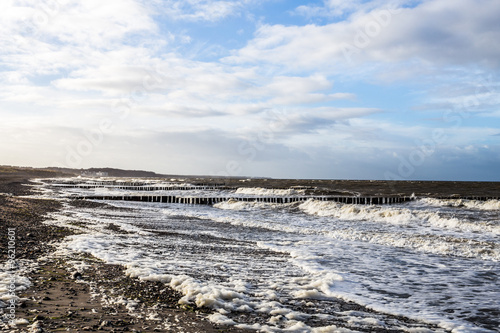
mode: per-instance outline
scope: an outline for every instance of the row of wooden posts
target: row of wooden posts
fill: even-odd
[[[198,185],[182,186],[160,185],[111,185],[107,186],[91,184],[59,184],[54,186],[58,187],[86,189],[105,188],[125,190],[140,191],[171,191],[202,190],[236,190],[237,188],[233,187],[229,187],[217,185]]]
[[[102,200],[115,200],[132,201],[149,202],[170,203],[189,204],[212,205],[221,202],[232,200],[246,202],[257,202],[281,204],[305,201],[311,199],[322,201],[331,201],[349,204],[377,205],[386,204],[391,204],[407,202],[416,199],[413,197],[403,196],[383,197],[373,196],[367,197],[345,196],[293,196],[287,197],[279,196],[231,197],[203,197],[163,195],[149,195],[127,195],[119,196],[115,195],[113,196],[89,196],[77,197],[77,199]]]
[[[316,196],[312,195],[290,196],[215,196],[211,197],[205,196],[186,196],[164,195],[146,195],[135,194],[131,195],[109,195],[107,196],[95,195],[76,197],[78,199],[107,200],[116,200],[133,201],[189,204],[212,205],[221,202],[232,200],[247,202],[258,202],[282,204],[296,202],[302,202],[311,199],[322,201],[331,201],[349,204],[378,205],[389,204],[396,204],[415,200],[416,196],[336,196],[330,195]],[[109,182],[97,183],[77,183],[70,182],[61,184],[52,184],[55,186],[88,189],[104,187],[114,189],[138,191],[148,192],[153,191],[176,191],[199,190],[235,190],[236,188],[226,186],[223,184],[198,184],[194,185],[178,186],[171,184],[158,185],[154,184],[149,185],[144,183],[132,182],[123,183],[115,182],[111,186]],[[490,200],[498,200],[498,197],[476,196],[458,197],[456,196],[438,197],[438,199],[454,199],[477,200],[485,201]]]
[[[490,200],[499,200],[500,198],[500,197],[494,196],[439,196],[441,197],[436,197],[437,199],[446,200],[454,199],[465,200],[487,201]]]

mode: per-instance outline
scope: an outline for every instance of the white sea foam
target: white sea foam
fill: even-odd
[[[500,261],[500,247],[495,242],[487,242],[475,241],[468,239],[441,236],[425,235],[417,235],[410,237],[401,234],[352,231],[339,231],[331,231],[328,235],[333,238],[353,241],[357,241],[383,245],[399,248],[414,250],[421,252],[449,256],[454,256],[468,258],[475,258],[483,260]]]
[[[287,322],[287,332],[313,332],[311,328],[299,321],[309,315],[284,308],[279,302],[272,302],[277,297],[271,292],[265,292],[255,296],[249,297],[255,287],[242,279],[234,278],[223,284],[219,284],[212,281],[203,281],[187,275],[171,274],[164,273],[162,269],[154,268],[158,258],[152,257],[145,257],[146,252],[138,250],[126,252],[119,250],[128,243],[133,244],[137,239],[130,241],[130,237],[134,239],[134,235],[121,238],[117,235],[106,235],[91,229],[87,230],[91,233],[70,236],[59,247],[59,256],[67,251],[87,252],[110,263],[123,265],[127,268],[126,272],[129,276],[151,281],[160,281],[167,284],[184,295],[180,300],[181,304],[195,304],[200,307],[208,307],[218,310],[220,315],[212,315],[209,319],[222,323],[231,323],[231,319],[226,318],[222,313],[227,312],[251,312],[268,313],[274,315],[282,314]],[[334,274],[318,274],[309,278],[305,277],[290,284],[284,285],[271,281],[275,286],[270,288],[287,289],[298,298],[325,297],[328,291],[336,281],[341,281],[341,277]],[[263,325],[259,327],[262,331],[275,332],[281,331],[271,326]],[[142,239],[143,243],[148,243],[147,239]]]
[[[19,297],[20,293],[28,289],[31,285],[31,281],[25,276],[37,266],[36,262],[30,260],[26,260],[16,260],[12,262],[7,262],[0,265],[0,309],[5,309],[5,315],[9,314],[8,308],[12,308],[12,305],[18,306],[20,301],[25,300]]]
[[[429,211],[414,211],[409,208],[392,206],[371,206],[353,205],[313,200],[309,200],[298,205],[304,211],[309,214],[322,216],[325,220],[319,220],[317,224],[309,224],[307,220],[294,219],[296,223],[280,223],[256,216],[238,218],[215,214],[205,214],[201,215],[194,212],[186,213],[190,216],[212,220],[233,225],[264,229],[302,235],[322,235],[333,239],[354,241],[377,244],[420,251],[426,253],[457,256],[469,258],[479,258],[485,260],[500,260],[500,248],[497,243],[489,240],[480,241],[468,238],[470,232],[489,231],[494,235],[499,232],[498,227],[484,224],[476,224],[451,217],[441,217],[438,213]],[[247,212],[257,212],[261,206],[267,210],[277,207],[286,206],[263,203],[232,201],[227,201],[213,206],[220,209]],[[347,223],[354,221],[368,223],[367,229],[336,226],[343,221]],[[390,229],[379,227],[379,223],[408,227],[412,232],[408,235],[398,228]],[[329,217],[334,217],[340,221],[330,221]],[[436,234],[435,227],[440,228],[440,233]],[[449,234],[446,230],[456,231]]]
[[[418,201],[430,206],[443,207],[464,207],[469,209],[482,210],[500,210],[500,200],[492,200],[482,201],[476,200],[454,199],[443,199],[427,198],[423,198]]]
[[[280,204],[268,203],[253,201],[241,201],[233,199],[228,199],[230,200],[220,202],[213,205],[213,207],[226,210],[253,210],[272,209],[281,206]]]
[[[311,199],[300,204],[299,208],[308,214],[320,216],[336,217],[336,218],[344,220],[369,220],[386,222],[396,224],[408,224],[417,219],[412,213],[410,209],[404,208],[396,208],[393,206],[373,206],[346,204],[329,201],[320,201]]]
[[[442,208],[426,203],[384,206],[360,206],[310,200],[306,202],[280,205],[254,202],[231,201],[219,203],[215,207],[156,203],[108,202],[118,207],[131,208],[111,214],[102,210],[68,209],[56,223],[84,222],[83,234],[69,237],[61,246],[60,251],[84,251],[109,262],[124,265],[129,275],[142,279],[162,281],[183,294],[181,302],[210,307],[217,311],[209,318],[216,322],[229,323],[266,332],[340,332],[344,330],[334,326],[312,328],[304,323],[314,312],[298,312],[286,302],[303,302],[311,307],[333,297],[357,302],[378,311],[404,315],[462,332],[474,331],[477,327],[443,311],[451,307],[458,315],[473,300],[478,308],[488,307],[500,292],[486,277],[470,296],[467,285],[494,270],[500,258],[493,213],[485,210],[464,214],[460,207]],[[376,328],[382,326],[383,320],[378,317],[344,313],[340,318],[350,325]],[[234,312],[267,316],[266,322],[240,323]],[[106,227],[110,222],[131,233],[125,235],[115,234]],[[317,308],[317,317],[328,321],[329,313]],[[407,327],[409,332],[423,330],[423,327]],[[160,239],[155,230],[169,234]],[[221,247],[219,251],[212,251],[211,247]]]
[[[286,196],[303,195],[305,194],[305,190],[299,189],[270,189],[257,187],[255,188],[238,188],[235,193],[238,194],[252,195],[267,196]]]
[[[490,232],[494,234],[500,235],[500,225],[494,225],[480,221],[472,222],[458,219],[458,218],[446,216],[439,212],[426,210],[412,210],[412,206],[376,206],[345,204],[335,202],[314,200],[310,199],[298,207],[308,214],[320,216],[333,217],[344,220],[365,221],[371,221],[402,225],[410,225],[426,223],[431,226],[442,228],[451,228],[466,231]]]

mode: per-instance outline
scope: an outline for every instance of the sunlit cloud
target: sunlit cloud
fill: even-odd
[[[485,177],[495,178],[499,163],[498,121],[500,100],[499,68],[500,50],[500,3],[492,0],[483,1],[480,6],[471,0],[445,1],[309,1],[299,5],[260,0],[217,1],[203,0],[177,1],[118,1],[28,0],[23,2],[5,1],[0,4],[0,128],[2,164],[47,165],[80,167],[103,166],[149,169],[160,172],[288,177],[385,178],[388,171],[396,174],[402,159],[409,159],[425,147],[432,147],[432,153],[425,152],[425,162],[404,178],[446,177],[450,174],[467,179],[474,178],[471,164],[461,162],[475,157]],[[452,162],[470,167],[462,172],[447,172]]]

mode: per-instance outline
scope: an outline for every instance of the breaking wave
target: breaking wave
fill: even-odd
[[[284,196],[303,195],[305,194],[305,190],[297,189],[270,189],[257,187],[255,188],[238,188],[235,193],[238,194],[252,195],[273,196]]]
[[[469,209],[480,210],[500,210],[500,200],[492,200],[482,201],[476,200],[454,199],[443,199],[427,198],[423,198],[418,201],[427,205],[437,207],[464,207]]]
[[[345,204],[328,201],[320,201],[312,199],[300,204],[299,208],[306,213],[312,215],[328,217],[334,217],[341,220],[365,221],[380,222],[401,225],[421,225],[446,229],[454,229],[469,232],[469,231],[488,232],[495,234],[500,234],[500,226],[498,225],[480,221],[475,222],[464,220],[438,212],[430,210],[422,210],[414,209],[410,206],[372,206]]]

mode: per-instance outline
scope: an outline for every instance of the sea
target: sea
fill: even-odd
[[[363,205],[308,199],[305,191],[299,188],[275,189],[260,187],[220,188],[190,188],[189,180],[179,179],[163,180],[135,179],[146,185],[165,185],[167,190],[139,191],[104,185],[86,189],[59,185],[69,181],[85,183],[89,180],[77,179],[40,180],[37,186],[41,197],[57,199],[64,203],[64,209],[51,215],[47,223],[69,226],[80,231],[59,245],[59,251],[88,253],[108,263],[123,265],[128,276],[148,281],[159,281],[182,293],[181,304],[210,308],[212,312],[206,316],[213,322],[269,332],[500,332],[500,200],[438,199],[424,196],[405,203],[378,205]],[[149,196],[222,197],[228,198],[212,205],[98,200],[112,207],[77,208],[69,203],[72,198],[86,196],[126,196],[131,194]],[[239,199],[260,197],[301,197],[301,201],[282,203],[270,203]]]

